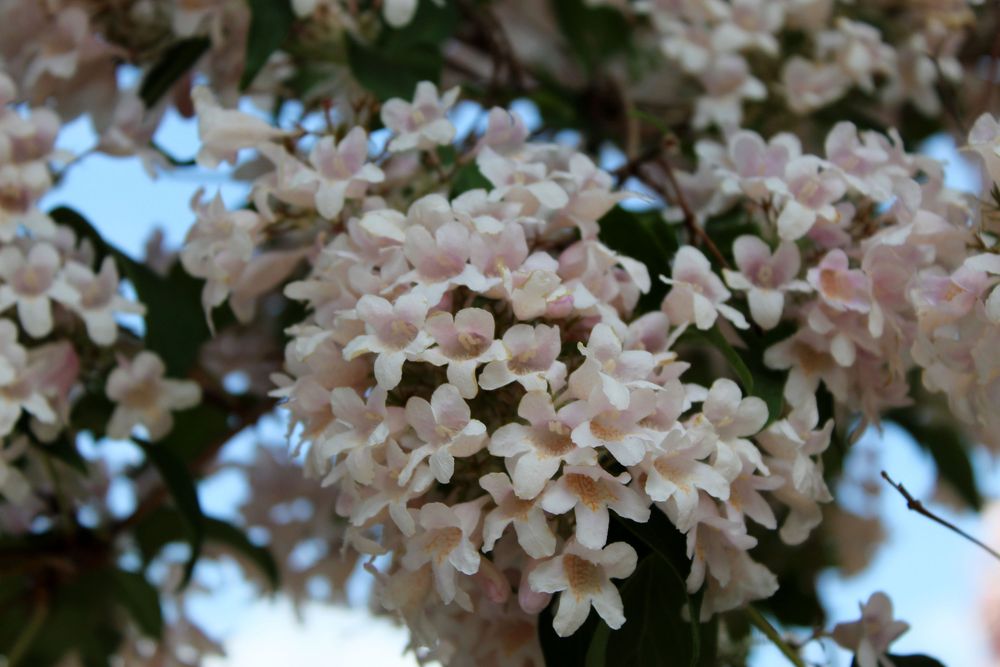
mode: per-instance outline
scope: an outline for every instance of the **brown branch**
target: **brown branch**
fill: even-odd
[[[901,483],[897,483],[883,470],[880,475],[905,498],[907,505],[907,509],[911,510],[943,526],[976,545],[991,555],[998,560],[1000,560],[1000,553],[964,531],[948,521],[940,517],[927,509],[920,500],[914,498],[906,488]]]
[[[693,245],[703,243],[723,267],[730,268],[729,263],[701,225],[697,221],[696,217],[691,208],[678,181],[670,160],[665,156],[661,156],[658,161],[665,173],[666,177],[676,196],[672,200],[682,211],[686,230]]]

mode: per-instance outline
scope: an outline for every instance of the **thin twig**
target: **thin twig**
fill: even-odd
[[[28,653],[38,636],[45,623],[48,613],[48,605],[43,593],[35,601],[34,609],[26,627],[21,631],[20,635],[9,653],[4,664],[8,667],[16,667]]]
[[[728,261],[698,222],[691,208],[679,183],[670,160],[666,156],[661,155],[658,162],[664,170],[667,179],[675,194],[673,201],[682,211],[685,225],[692,243],[698,246],[698,240],[704,244],[723,267],[730,268]]]
[[[806,667],[805,663],[795,650],[791,646],[779,633],[775,627],[752,605],[748,605],[744,608],[751,624],[763,633],[788,659],[791,663],[797,667]]]
[[[901,483],[897,483],[883,470],[880,475],[904,497],[907,502],[907,508],[918,513],[947,528],[981,548],[1000,561],[1000,553],[964,531],[948,521],[938,516],[927,509],[920,500],[915,499],[905,487]]]

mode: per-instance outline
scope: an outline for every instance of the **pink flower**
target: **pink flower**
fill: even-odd
[[[693,323],[700,329],[708,329],[713,326],[719,313],[739,328],[748,328],[749,324],[740,312],[725,304],[732,294],[725,288],[721,279],[714,273],[708,260],[701,252],[692,246],[682,246],[675,255],[671,279],[661,278],[673,287],[663,300],[663,309],[674,324]]]
[[[889,667],[892,663],[885,655],[890,644],[909,629],[909,623],[893,619],[893,605],[888,596],[881,592],[875,592],[864,605],[860,605],[861,618],[856,622],[837,624],[830,635],[841,646],[854,652],[859,667]]]
[[[455,128],[447,118],[446,113],[455,103],[460,91],[456,86],[439,97],[437,88],[432,82],[422,81],[417,86],[413,102],[409,103],[399,98],[390,99],[381,108],[381,120],[386,127],[393,131],[394,135],[388,145],[389,151],[398,152],[414,149],[429,150],[439,145],[445,145],[451,142],[455,134]]]
[[[196,382],[165,379],[163,362],[152,352],[142,351],[132,360],[120,358],[117,366],[108,377],[106,385],[107,396],[117,404],[107,426],[107,436],[116,439],[124,439],[129,437],[136,426],[144,426],[148,432],[150,441],[160,440],[172,429],[173,423],[172,411],[182,410],[196,406],[201,400],[200,387]]]
[[[80,296],[66,281],[62,271],[62,259],[55,247],[47,242],[33,244],[26,254],[17,246],[9,245],[0,249],[0,276],[5,282],[0,287],[0,312],[16,304],[18,317],[26,332],[35,339],[45,336],[52,332],[53,322],[51,301],[55,300],[71,306],[78,302]]]
[[[595,393],[593,400],[588,402],[588,416],[572,432],[573,442],[583,447],[597,448],[602,447],[607,449],[618,462],[625,466],[635,465],[643,459],[647,450],[656,438],[655,434],[645,428],[644,421],[656,408],[656,394],[651,389],[633,389],[628,403],[628,407],[620,410],[615,408],[599,393]]]
[[[404,255],[414,267],[414,271],[401,277],[399,281],[412,281],[416,283],[414,293],[423,295],[429,304],[436,304],[451,285],[463,285],[476,292],[486,291],[489,282],[475,266],[468,264],[471,232],[459,222],[446,222],[437,228],[432,235],[425,227],[418,225],[409,226],[405,232]]]
[[[573,510],[576,522],[575,537],[580,544],[588,548],[599,549],[606,544],[610,517],[609,508],[620,516],[644,524],[649,518],[649,501],[636,491],[626,486],[631,479],[629,473],[622,473],[616,477],[598,466],[567,466],[560,477],[546,489],[541,498],[541,506],[548,512],[559,515]]]
[[[368,152],[367,134],[359,127],[354,127],[338,144],[332,136],[326,136],[319,140],[310,152],[309,160],[317,172],[304,174],[316,183],[315,205],[320,215],[328,219],[336,217],[343,208],[345,198],[362,198],[369,183],[381,183],[384,179],[384,173],[375,165],[367,162]]]
[[[394,303],[368,293],[359,299],[356,309],[357,317],[365,323],[367,333],[354,338],[344,349],[344,359],[351,360],[365,353],[373,353],[377,355],[374,366],[375,375],[380,387],[390,391],[398,385],[402,377],[402,366],[407,359],[416,360],[433,340],[423,329],[428,308],[425,298],[412,294],[403,295]]]
[[[383,387],[376,387],[363,400],[354,389],[341,386],[333,389],[329,395],[330,407],[336,421],[317,443],[317,454],[324,458],[334,457],[346,452],[346,466],[355,480],[362,483],[371,483],[375,470],[372,449],[386,441],[392,433],[398,433],[403,425],[403,409],[398,407],[386,407],[387,392]],[[330,484],[337,475],[324,481]]]
[[[124,298],[118,293],[119,278],[114,259],[109,256],[103,260],[99,273],[95,273],[88,267],[76,262],[70,262],[66,265],[64,274],[68,284],[79,293],[79,299],[72,308],[83,318],[89,337],[99,345],[109,345],[115,341],[118,332],[115,313],[145,314],[145,308],[140,304]]]
[[[492,455],[506,458],[505,463],[513,482],[514,491],[519,498],[533,498],[541,492],[547,482],[559,469],[561,463],[565,462],[569,465],[596,465],[597,455],[593,448],[579,447],[571,440],[571,431],[584,416],[581,409],[586,407],[581,403],[574,403],[563,407],[557,413],[552,404],[552,397],[545,391],[528,391],[521,400],[518,407],[518,415],[529,422],[529,426],[513,423],[502,426],[494,432],[489,445],[489,451]]]
[[[642,465],[646,473],[644,490],[651,499],[660,504],[674,523],[682,530],[692,526],[691,521],[698,504],[701,490],[720,500],[728,499],[730,491],[728,480],[705,461],[716,449],[714,440],[702,432],[675,428],[668,432],[662,441],[648,451]]]
[[[470,540],[480,520],[482,502],[474,501],[450,507],[440,502],[429,503],[419,510],[418,524],[423,531],[408,539],[402,563],[407,570],[414,571],[430,562],[438,594],[446,605],[461,595],[468,596],[457,588],[456,574],[474,575],[480,568],[480,555]]]
[[[555,181],[544,163],[518,160],[500,155],[489,147],[484,147],[477,157],[477,164],[482,174],[495,188],[490,196],[500,199],[522,203],[522,214],[533,215],[541,205],[551,209],[560,209],[570,201],[564,188]]]
[[[479,380],[480,387],[487,390],[494,390],[516,381],[528,391],[545,391],[550,385],[554,391],[565,383],[566,366],[558,359],[562,342],[558,326],[517,324],[509,328],[505,333],[502,340],[507,353],[507,358],[488,363],[481,374]]]
[[[476,369],[479,365],[505,358],[506,352],[501,342],[494,339],[495,325],[492,313],[479,308],[465,308],[455,315],[442,311],[436,312],[426,319],[425,329],[434,339],[438,346],[424,351],[423,359],[436,366],[447,365],[447,380],[458,389],[463,398],[471,399],[477,395]]]
[[[531,558],[544,558],[552,555],[556,547],[556,537],[549,526],[544,512],[536,500],[523,500],[515,493],[509,477],[504,473],[496,472],[482,476],[479,481],[481,487],[488,492],[497,506],[485,515],[483,527],[484,551],[490,551],[508,526],[513,525],[519,544]]]
[[[586,361],[570,377],[569,388],[580,399],[589,399],[593,392],[600,392],[605,400],[618,410],[628,408],[631,387],[659,388],[645,381],[654,368],[655,362],[653,355],[643,350],[623,350],[622,340],[609,325],[601,323],[592,328],[588,345],[577,344]]]
[[[411,397],[406,403],[406,419],[423,443],[410,453],[410,461],[400,474],[400,482],[405,484],[416,465],[426,458],[430,457],[430,467],[436,479],[443,484],[449,482],[454,471],[456,457],[470,456],[482,448],[486,435],[485,424],[472,418],[470,410],[454,385],[444,384],[435,389],[429,402],[419,397]]]
[[[739,272],[723,268],[723,275],[730,288],[748,292],[747,296],[752,319],[764,329],[772,329],[780,320],[784,306],[784,292],[789,291],[808,291],[812,288],[806,283],[795,279],[800,269],[800,258],[797,246],[789,242],[782,242],[772,256],[770,249],[758,236],[743,235],[736,239],[733,246],[734,257]]]
[[[611,629],[621,628],[625,621],[623,605],[619,592],[611,580],[628,577],[636,569],[637,553],[628,543],[618,542],[599,549],[589,549],[571,540],[566,545],[561,555],[544,562],[532,571],[528,580],[532,590],[544,593],[561,593],[553,622],[557,635],[564,637],[571,635],[584,623],[592,606]]]
[[[202,145],[197,156],[198,165],[208,169],[215,169],[222,161],[235,165],[239,149],[252,148],[274,139],[284,136],[285,132],[271,126],[263,120],[239,111],[220,107],[214,95],[205,86],[198,86],[191,92],[198,118],[198,130]]]
[[[821,297],[825,303],[835,310],[843,311],[848,310],[863,313],[869,312],[871,306],[869,280],[863,271],[858,269],[849,269],[848,257],[843,250],[837,249],[828,252],[817,266],[807,271],[807,280]]]
[[[833,170],[822,170],[822,161],[813,156],[803,156],[791,160],[786,167],[784,179],[789,197],[785,202],[778,217],[777,223],[779,235],[783,240],[794,241],[807,234],[819,218],[832,219],[837,215],[833,204],[843,197],[846,190],[846,186],[841,176]]]

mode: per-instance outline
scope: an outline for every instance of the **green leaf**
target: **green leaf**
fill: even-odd
[[[457,170],[451,181],[450,197],[454,198],[468,191],[478,189],[488,189],[492,187],[490,182],[482,175],[478,167],[475,163],[469,163],[464,165]]]
[[[162,635],[163,620],[158,591],[147,580],[142,574],[125,570],[117,569],[111,571],[110,576],[115,598],[129,613],[141,631],[146,635],[155,639],[160,639]]]
[[[233,551],[246,558],[258,568],[265,575],[272,590],[276,592],[279,586],[280,576],[277,564],[269,550],[250,541],[246,533],[235,525],[210,517],[206,521],[206,540],[228,547]]]
[[[659,211],[633,212],[616,206],[599,220],[599,239],[606,245],[616,251],[642,262],[647,268],[651,281],[651,290],[640,298],[638,312],[658,309],[667,291],[667,287],[658,277],[669,272],[669,263],[678,248],[677,240],[671,228],[661,217]]]
[[[288,36],[296,16],[288,0],[247,0],[250,10],[251,19],[247,38],[244,68],[239,84],[241,92],[246,90],[274,52],[282,45]]]
[[[244,557],[264,574],[273,591],[278,589],[280,576],[277,564],[268,548],[253,543],[239,527],[220,519],[206,516],[204,522],[204,541],[228,548],[237,554]],[[135,538],[144,562],[148,564],[167,544],[186,540],[184,520],[178,511],[171,508],[159,508],[140,523],[135,529]]]
[[[676,577],[673,567],[656,553],[651,553],[640,562],[635,572],[623,585],[621,591],[626,621],[622,627],[609,635],[606,655],[612,657],[608,664],[625,666],[668,665],[685,666],[698,664],[698,646],[691,630],[699,625],[686,623],[681,615],[688,598],[684,583]]]
[[[754,393],[754,380],[753,375],[741,356],[726,339],[717,325],[703,332],[705,338],[717,349],[721,352],[736,374],[744,388],[744,393],[748,395]]]
[[[395,97],[410,99],[418,82],[425,80],[438,81],[441,72],[443,61],[439,48],[428,44],[417,44],[402,52],[387,51],[376,46],[371,48],[349,37],[347,51],[348,61],[352,74],[359,83],[383,101]]]
[[[623,14],[618,10],[605,6],[591,7],[582,0],[552,0],[551,4],[561,30],[570,46],[580,60],[589,70],[593,70],[607,61],[610,57],[627,50],[631,33],[628,22]]]
[[[187,73],[210,47],[210,39],[203,37],[194,37],[188,39],[180,40],[167,49],[158,63],[149,70],[141,83],[139,93],[146,107],[151,108],[168,92],[171,87]]]
[[[605,622],[600,622],[592,635],[585,659],[584,667],[604,667],[607,663],[607,647],[611,631],[610,627]]]
[[[185,587],[189,581],[196,563],[200,555],[205,533],[205,518],[199,500],[195,483],[187,468],[181,460],[168,449],[158,444],[151,444],[136,440],[138,445],[142,448],[148,459],[156,469],[168,490],[179,512],[186,530],[186,535],[190,548],[190,554],[184,573],[181,588]]]
[[[957,424],[947,414],[920,403],[913,406],[892,410],[886,416],[909,432],[920,447],[927,451],[933,459],[941,477],[950,484],[971,509],[981,510],[983,502],[977,484],[975,472],[969,456],[970,452],[970,445]]]
[[[352,74],[359,83],[383,101],[395,97],[410,99],[417,84],[422,81],[438,82],[443,65],[442,45],[453,33],[457,24],[457,12],[453,2],[449,2],[440,7],[431,2],[421,2],[413,19],[407,26],[396,30],[384,24],[380,37],[370,44],[365,44],[349,37],[347,43],[347,58]]]
[[[887,656],[895,667],[946,667],[943,663],[936,659],[922,654],[900,655],[888,654]],[[860,667],[856,658],[851,663],[852,667]]]

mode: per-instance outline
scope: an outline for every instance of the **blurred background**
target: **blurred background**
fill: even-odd
[[[838,504],[865,520],[844,527],[845,552],[851,561],[868,566],[849,577],[827,572],[821,580],[821,597],[832,623],[857,619],[859,604],[880,589],[891,596],[898,616],[911,624],[911,630],[894,645],[895,654],[926,653],[951,666],[987,667],[1000,664],[991,649],[989,621],[1000,614],[1000,564],[958,536],[907,509],[903,498],[877,478],[883,468],[943,518],[1000,548],[1000,512],[988,508],[982,515],[952,509],[947,490],[938,488],[929,455],[902,429],[887,424],[882,432],[870,429],[850,451],[843,483],[834,492]],[[210,660],[209,667],[287,664],[315,665],[363,662],[374,667],[417,664],[414,658],[404,653],[407,633],[388,619],[368,612],[371,576],[358,570],[349,577],[345,604],[307,604],[298,608],[281,596],[261,601],[234,562],[201,560],[195,576],[206,592],[194,591],[187,596],[191,616],[225,651],[227,657]],[[212,196],[217,189],[228,205],[239,205],[249,189],[225,171],[211,173],[189,166],[150,179],[136,158],[120,159],[87,153],[96,140],[86,120],[68,125],[60,140],[61,147],[83,156],[45,203],[46,207],[69,204],[90,219],[105,237],[133,256],[142,257],[153,230],[162,230],[164,247],[176,250],[192,220],[188,202],[200,187]],[[221,518],[233,518],[252,490],[240,466],[252,464],[259,447],[272,448],[279,457],[285,453],[285,427],[279,416],[265,419],[253,430],[243,432],[223,449],[221,466],[199,486],[205,512]],[[951,139],[935,136],[924,145],[923,151],[946,162],[949,186],[974,192],[980,180],[975,167],[961,157]],[[155,140],[182,160],[193,157],[198,146],[196,122],[180,118],[171,109]],[[86,455],[107,460],[109,467],[125,466],[142,458],[128,443],[88,443]],[[1000,495],[1000,466],[982,449],[974,457],[982,495],[989,500]],[[828,642],[812,641],[806,654],[813,663],[849,666],[851,658]],[[109,492],[112,510],[124,517],[134,508],[135,499],[129,486],[113,484]],[[751,658],[756,666],[784,664],[784,659],[762,636]],[[306,543],[292,554],[304,568],[327,555],[320,547]],[[480,120],[478,110],[460,106],[456,111],[455,124],[469,128]],[[317,598],[336,597],[323,580],[303,582]],[[514,105],[531,126],[534,112],[529,103]],[[614,168],[622,157],[609,151],[601,157],[606,168]],[[226,382],[247,381],[234,373]],[[574,137],[569,133],[558,138],[572,143]]]

